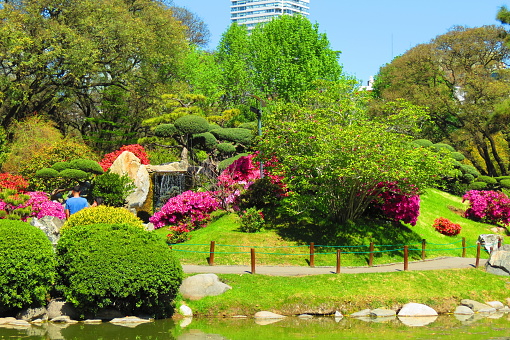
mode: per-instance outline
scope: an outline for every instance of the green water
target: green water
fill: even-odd
[[[434,339],[445,339],[472,340],[489,339],[510,340],[510,314],[497,318],[477,318],[466,321],[459,320],[453,316],[441,316],[431,323],[424,326],[408,326],[398,319],[388,320],[384,322],[366,321],[349,318],[344,318],[340,320],[330,317],[314,318],[310,319],[288,318],[269,324],[260,325],[253,319],[194,319],[187,325],[188,321],[159,320],[149,323],[141,324],[135,327],[120,326],[107,323],[95,325],[78,324],[68,325],[59,325],[49,324],[18,329],[10,329],[0,326],[0,339],[69,340],[88,340],[92,339],[111,340],[131,339],[136,340],[150,340],[173,339],[177,340],[264,339],[373,339],[421,339],[425,340]]]

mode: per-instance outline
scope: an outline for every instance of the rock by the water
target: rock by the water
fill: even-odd
[[[183,297],[187,299],[193,300],[197,300],[202,298],[206,296],[216,296],[222,294],[227,291],[231,289],[231,287],[221,282],[216,274],[198,274],[184,279],[181,285],[179,290]]]
[[[5,318],[0,318],[0,325],[7,324],[12,321],[16,320],[16,318],[12,317],[3,317]]]
[[[425,326],[434,322],[437,320],[438,316],[419,316],[415,317],[405,316],[398,316],[398,319],[404,324],[411,327],[418,327]]]
[[[400,311],[399,310],[398,316],[420,317],[427,316],[437,316],[438,314],[434,309],[426,305],[417,303],[409,303],[405,305],[404,305]]]
[[[338,318],[339,317],[343,317],[343,314],[339,311],[335,311],[334,317]]]
[[[356,318],[362,317],[366,317],[370,316],[371,309],[365,309],[364,310],[357,312],[354,313],[349,316]]]
[[[500,235],[496,234],[482,234],[478,236],[478,241],[482,247],[484,247],[485,250],[490,253],[490,249],[496,250],[498,247],[499,240],[503,238]]]
[[[54,216],[45,216],[39,219],[34,217],[30,219],[29,223],[34,226],[42,230],[46,235],[55,247],[60,237],[60,230],[64,223],[64,221]]]
[[[76,323],[79,321],[73,320],[68,316],[60,316],[50,319],[51,322],[56,323]]]
[[[193,315],[193,313],[190,307],[186,305],[181,305],[179,308],[180,313],[185,317],[192,317]]]
[[[32,324],[25,320],[18,320],[16,319],[9,322],[8,321],[8,325],[15,326],[28,327],[32,326],[30,325]]]
[[[298,318],[303,319],[312,319],[313,317],[313,315],[307,314],[302,314],[298,315]]]
[[[377,308],[379,309],[374,309],[370,311],[369,316],[378,318],[381,317],[392,317],[396,316],[396,312],[393,310],[386,309],[382,308]]]
[[[504,308],[505,307],[503,303],[499,301],[487,301],[486,304],[496,309],[496,310],[500,310]]]
[[[119,318],[115,318],[110,321],[110,323],[119,324],[137,324],[150,322],[153,320],[149,319],[141,318],[134,316],[125,316],[127,317]]]
[[[473,300],[467,299],[463,299],[462,301],[461,299],[461,304],[468,307],[474,311],[476,313],[492,313],[496,311],[496,309],[486,304],[478,302]]]
[[[490,254],[490,257],[486,264],[486,272],[494,274],[504,276],[510,276],[510,244],[506,244],[501,247]]]
[[[42,307],[38,307],[34,308],[28,308],[23,310],[19,313],[17,314],[16,318],[21,320],[30,321],[41,318],[42,319],[47,319],[48,317],[46,308]]]
[[[46,318],[51,319],[61,316],[68,316],[72,319],[76,319],[80,316],[76,309],[72,304],[61,299],[54,299],[49,302],[47,309],[48,314]]]
[[[260,319],[281,319],[286,317],[286,316],[281,315],[267,311],[258,311],[254,316],[255,318]]]
[[[457,315],[473,315],[475,312],[470,308],[466,306],[458,306],[455,311],[454,314]]]

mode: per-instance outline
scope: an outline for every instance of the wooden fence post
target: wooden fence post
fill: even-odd
[[[368,265],[371,267],[373,266],[374,248],[374,244],[372,241],[370,244],[369,250],[370,252],[369,257],[369,261]]]
[[[462,239],[462,257],[465,258],[466,256],[466,239],[464,236]]]
[[[254,274],[256,273],[255,268],[255,249],[253,248],[251,248],[251,273]]]
[[[336,274],[340,274],[341,264],[341,250],[339,249],[337,249],[336,256]]]
[[[408,247],[406,244],[404,247],[404,271],[407,271],[408,269]]]
[[[422,239],[422,249],[421,256],[422,260],[425,260],[426,256],[426,239]]]
[[[214,262],[215,246],[215,241],[211,241],[210,245],[210,249],[209,264],[210,266],[214,266]]]
[[[314,262],[315,256],[314,251],[315,253],[314,246],[314,242],[311,242],[310,245],[310,257],[309,266],[313,268],[315,267],[315,263]]]
[[[477,243],[477,251],[475,264],[475,268],[478,268],[479,267],[480,253],[481,246],[480,243]]]

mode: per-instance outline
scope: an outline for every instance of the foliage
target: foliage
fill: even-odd
[[[39,178],[55,178],[59,176],[59,171],[56,170],[52,168],[42,168],[44,169],[37,170],[34,176],[38,177]]]
[[[72,168],[70,162],[64,161],[61,161],[57,162],[52,165],[51,164],[51,168],[59,172],[66,169]]]
[[[254,137],[253,133],[249,130],[241,128],[221,128],[217,129],[211,130],[211,133],[216,136],[219,140],[223,140],[232,142],[246,146],[250,145]]]
[[[214,149],[218,146],[218,142],[216,138],[212,133],[208,132],[203,132],[205,133],[194,134],[192,137],[192,142],[195,147],[195,145],[199,148],[205,150],[209,150]]]
[[[77,225],[63,234],[57,245],[58,267],[60,278],[60,286],[66,298],[84,314],[94,313],[103,308],[116,308],[126,315],[147,314],[157,317],[171,316],[173,309],[172,301],[176,295],[182,279],[182,268],[167,245],[155,235],[138,227],[120,223]],[[85,209],[92,210],[100,207]]]
[[[91,175],[84,171],[77,169],[66,169],[59,172],[59,177],[61,177],[65,179],[83,181],[88,179],[92,176]]]
[[[125,205],[127,196],[132,193],[136,187],[128,175],[119,175],[108,171],[105,173],[94,178],[92,182],[92,190],[91,192],[93,197],[103,197],[105,205],[116,207],[121,207]]]
[[[185,231],[181,229],[177,229],[169,227],[169,232],[166,237],[166,242],[169,244],[175,244],[182,243],[188,241],[191,237],[190,232]]]
[[[258,232],[264,229],[264,216],[263,212],[254,207],[252,207],[243,211],[239,214],[240,218],[240,231],[250,233]]]
[[[0,173],[0,188],[3,189],[10,189],[18,191],[22,191],[26,190],[29,184],[21,175],[15,175],[8,173]]]
[[[102,168],[105,172],[110,168],[119,155],[126,151],[130,152],[140,159],[141,164],[149,164],[150,162],[146,152],[145,151],[144,147],[138,144],[134,144],[132,145],[123,145],[120,149],[110,153],[106,154],[103,158],[99,163]]]
[[[66,231],[75,227],[76,226],[86,226],[101,223],[120,224],[124,224],[143,229],[143,221],[141,220],[127,209],[118,207],[112,207],[104,205],[100,205],[100,206],[83,209],[76,213],[71,215],[64,224],[61,231]]]
[[[202,133],[209,131],[209,125],[208,121],[204,118],[196,115],[186,115],[175,120],[174,124],[179,132],[185,135],[190,135]]]
[[[171,137],[174,135],[178,133],[178,131],[174,124],[160,124],[154,128],[154,134],[159,137]]]
[[[166,226],[173,226],[175,230],[189,231],[198,228],[203,227],[209,218],[209,214],[214,211],[219,207],[218,201],[212,196],[210,192],[197,192],[187,191],[169,199],[165,205],[148,220],[154,224],[154,228],[157,229]]]
[[[9,221],[1,220],[0,225],[0,313],[10,309],[44,305],[49,292],[55,280],[55,255],[51,243],[43,231],[25,222],[17,221]]]
[[[95,174],[101,174],[104,172],[100,165],[96,162],[92,160],[86,159],[73,159],[70,163],[70,167],[73,169],[77,169]]]
[[[465,211],[465,216],[476,221],[482,221],[493,224],[501,223],[505,225],[510,224],[510,199],[503,192],[488,191],[470,190],[463,196],[463,200],[469,201],[469,208]]]
[[[237,205],[241,210],[251,208],[249,207],[254,207],[260,210],[269,211],[274,211],[274,209],[281,204],[281,200],[286,194],[281,182],[282,181],[275,181],[268,176],[256,179],[245,191],[241,192],[236,201]]]
[[[0,193],[0,219],[21,220],[25,221],[31,213],[32,211],[31,207],[27,205],[27,202],[30,198],[30,196],[26,194],[19,194],[16,190],[8,189],[3,189]]]
[[[435,219],[433,226],[435,230],[444,235],[449,236],[454,236],[459,234],[461,230],[461,226],[458,224],[454,223],[447,219],[442,217]]]
[[[218,152],[220,152],[222,154],[231,154],[235,153],[236,149],[236,147],[230,143],[219,143],[217,146]]]

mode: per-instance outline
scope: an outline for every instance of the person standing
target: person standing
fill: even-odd
[[[88,201],[84,198],[80,196],[81,191],[81,187],[79,186],[75,186],[72,190],[72,197],[66,200],[65,209],[66,218],[69,218],[69,216],[83,209],[88,207]]]

